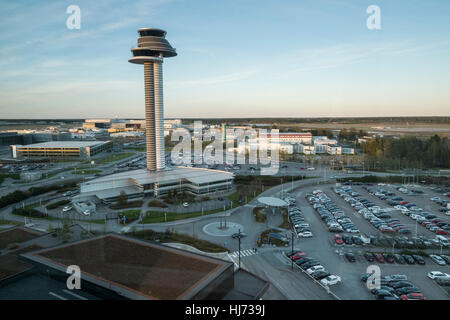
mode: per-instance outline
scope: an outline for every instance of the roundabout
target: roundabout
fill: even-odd
[[[243,232],[244,228],[241,224],[236,223],[232,222],[214,222],[208,224],[203,227],[203,232],[211,236],[221,237],[222,236],[230,236],[240,231]]]

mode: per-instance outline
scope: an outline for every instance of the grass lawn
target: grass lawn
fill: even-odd
[[[140,223],[156,223],[173,221],[186,219],[201,216],[202,212],[177,213],[173,212],[166,212],[166,213],[158,211],[146,211],[146,215]],[[222,207],[218,209],[204,211],[202,215],[207,215],[216,213],[224,211]],[[166,215],[167,221],[165,218]]]
[[[5,220],[0,218],[0,225],[22,225],[25,223],[14,221]]]
[[[256,208],[253,208],[253,214],[255,218],[256,222],[263,223],[267,221],[267,216],[261,211],[265,208],[258,207],[254,207]]]
[[[121,160],[135,155],[135,153],[117,153],[119,154],[114,154],[110,156],[103,158],[96,160],[98,159],[91,159],[94,160],[96,164],[104,164]]]
[[[134,201],[127,201],[127,202],[122,204],[118,203],[113,204],[108,207],[113,210],[122,209],[134,208],[138,208],[142,207],[143,203],[143,201],[141,200],[138,200]]]
[[[125,218],[126,216],[126,223],[130,223],[138,219],[140,215],[141,210],[139,209],[135,209],[133,210],[126,210],[119,213],[119,216],[122,217],[121,222],[124,216]]]
[[[213,253],[226,252],[230,251],[226,248],[211,242],[205,240],[201,240],[193,237],[189,235],[172,232],[158,232],[151,230],[142,230],[128,233],[128,235],[138,238],[146,240],[150,240],[163,242],[174,242],[189,245],[196,248],[201,251]]]
[[[18,174],[0,174],[0,186],[6,178],[11,178],[17,180],[21,179],[20,178],[20,175]]]
[[[291,229],[291,223],[289,221],[287,211],[284,207],[282,210],[283,211],[282,215],[283,221],[279,228],[281,228],[289,230]]]

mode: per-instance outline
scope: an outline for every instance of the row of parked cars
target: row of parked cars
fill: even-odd
[[[288,216],[294,230],[298,237],[312,237],[313,235],[311,231],[309,223],[306,222],[304,217],[301,211],[298,207],[289,207],[288,210]]]
[[[345,186],[342,188],[334,188],[334,191],[343,198],[347,202],[362,216],[381,232],[386,233],[410,234],[412,232],[397,219],[391,217],[387,212],[387,210],[383,209],[376,205],[371,201],[363,197],[349,186]]]
[[[449,202],[448,200],[442,199],[439,197],[433,197],[429,199],[442,207],[439,210],[439,211],[444,213],[445,215],[450,216],[450,209],[448,204]]]
[[[327,271],[320,262],[315,259],[311,257],[307,257],[306,253],[297,250],[292,252],[287,252],[286,255],[298,266],[308,274],[316,280],[320,281],[323,285],[328,286],[337,284],[341,282],[341,278],[337,275],[333,275]]]
[[[312,205],[321,218],[327,225],[330,232],[338,232],[359,233],[359,229],[355,226],[349,217],[345,214],[343,210],[336,205],[322,190],[315,190],[311,194],[307,194],[306,197],[310,205]]]
[[[396,197],[384,199],[383,195],[393,194],[386,190],[378,188],[379,189],[364,186],[368,192],[378,197],[394,207],[394,209],[401,211],[404,215],[409,217],[417,221],[421,225],[438,235],[448,235],[450,231],[450,226],[448,222],[444,220],[429,212],[425,211],[417,205],[406,200],[401,197]],[[397,187],[398,190],[405,189],[401,187]]]
[[[421,289],[417,287],[412,283],[408,279],[406,275],[399,274],[395,274],[386,276],[380,278],[379,285],[375,286],[376,283],[374,277],[371,276],[374,274],[365,274],[361,277],[361,281],[365,283],[372,281],[373,286],[368,286],[370,292],[374,295],[377,300],[425,300],[425,298],[421,291]]]

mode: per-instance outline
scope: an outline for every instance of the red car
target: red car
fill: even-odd
[[[425,300],[423,294],[419,293],[410,293],[408,294],[402,295],[400,296],[402,300]]]
[[[402,205],[405,205],[410,203],[407,201],[403,201],[399,203]]]
[[[306,254],[302,252],[297,252],[297,253],[291,256],[291,258],[294,262],[295,261],[302,258],[306,257]]]
[[[385,263],[385,259],[383,255],[381,254],[374,254],[375,259],[380,263]]]
[[[336,244],[343,244],[343,240],[341,236],[337,234],[334,236],[334,240]]]
[[[432,223],[429,221],[424,221],[423,223],[422,221],[422,226],[423,226],[427,227],[425,226]]]
[[[446,231],[442,229],[438,229],[434,232],[438,235],[447,235],[450,234]]]

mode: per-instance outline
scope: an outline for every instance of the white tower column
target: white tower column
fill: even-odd
[[[154,67],[154,87],[155,109],[155,139],[156,161],[156,169],[159,171],[164,170],[165,166],[165,156],[164,133],[164,117],[163,94],[163,81],[162,62],[157,62],[155,61],[153,65]]]

